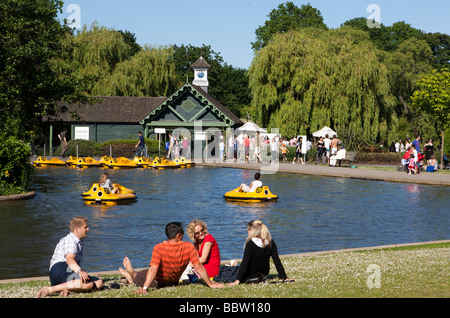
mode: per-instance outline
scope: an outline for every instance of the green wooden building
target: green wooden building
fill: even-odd
[[[236,129],[244,123],[226,107],[214,98],[208,94],[208,81],[207,74],[209,66],[201,56],[195,63],[191,65],[194,71],[194,83],[186,83],[169,97],[95,97],[101,102],[93,104],[63,104],[70,111],[53,118],[46,118],[50,131],[50,147],[60,144],[57,135],[63,127],[68,128],[70,139],[86,139],[98,142],[119,139],[137,138],[137,132],[141,131],[146,138],[156,138],[159,134],[164,140],[170,132],[174,137],[188,137],[193,145],[195,140],[203,140],[207,142],[212,135],[217,136],[218,132],[223,133],[228,129]],[[73,111],[78,115],[76,120],[70,115]]]

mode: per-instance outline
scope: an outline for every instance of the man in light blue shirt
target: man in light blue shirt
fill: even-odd
[[[88,273],[81,268],[81,264],[83,257],[83,246],[81,240],[86,237],[89,230],[87,223],[87,218],[83,217],[73,217],[69,223],[70,233],[60,240],[56,247],[50,263],[50,279],[51,287],[44,286],[38,293],[38,297],[44,297],[53,293],[60,292],[62,296],[66,296],[70,292],[88,292],[97,288],[99,289],[103,287],[103,280],[89,276]]]

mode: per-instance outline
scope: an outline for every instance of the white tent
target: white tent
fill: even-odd
[[[242,126],[237,129],[240,132],[256,132],[265,133],[268,132],[264,129],[259,127],[259,126],[252,122],[247,122]]]
[[[331,138],[335,135],[337,136],[337,133],[333,130],[330,128],[326,126],[325,125],[322,129],[317,131],[313,133],[313,137],[326,137],[324,136],[328,134],[328,137]]]

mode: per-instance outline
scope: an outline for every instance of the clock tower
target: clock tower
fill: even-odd
[[[201,56],[198,60],[191,65],[191,67],[194,71],[194,77],[193,84],[200,87],[207,93],[208,93],[208,88],[209,84],[208,79],[208,71],[211,66],[207,63],[203,57]]]

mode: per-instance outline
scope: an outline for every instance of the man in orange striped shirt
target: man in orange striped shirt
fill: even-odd
[[[125,258],[124,263],[126,270],[120,269],[122,274],[131,282],[143,287],[134,293],[146,294],[148,287],[161,287],[171,285],[178,284],[179,280],[187,265],[191,262],[196,271],[209,287],[216,288],[221,288],[225,285],[218,283],[213,283],[209,278],[205,269],[199,260],[198,254],[192,243],[182,241],[184,233],[181,223],[173,222],[166,225],[165,231],[168,240],[157,244],[153,250],[149,269],[136,273],[132,268],[128,258]],[[142,282],[145,276],[144,282]]]

